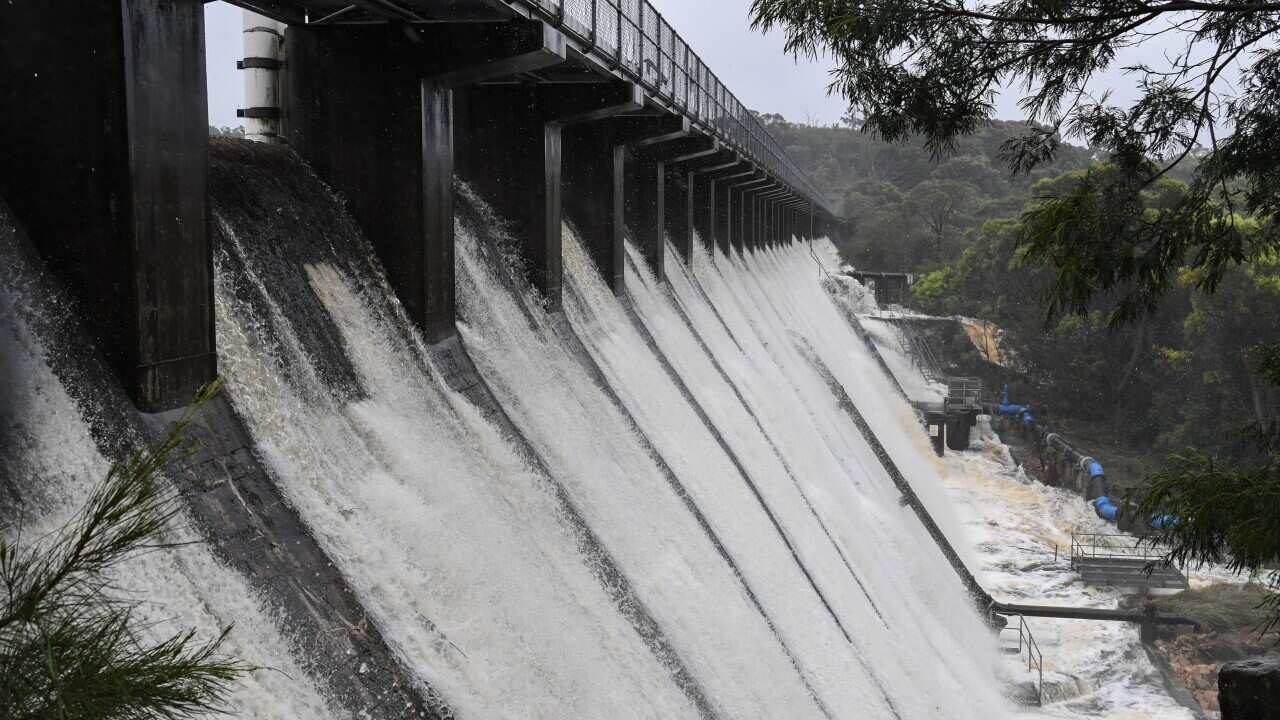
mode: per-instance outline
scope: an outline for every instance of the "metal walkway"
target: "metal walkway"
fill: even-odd
[[[1161,553],[1141,544],[1138,538],[1119,534],[1072,534],[1070,566],[1079,573],[1088,585],[1130,587],[1144,589],[1186,589],[1190,586],[1187,577],[1175,566],[1166,564]]]
[[[755,115],[720,80],[647,0],[228,0],[233,4],[292,25],[321,24],[414,23],[492,21],[523,17],[540,20],[563,34],[571,46],[568,62],[588,72],[572,80],[580,82],[594,75],[611,75],[640,85],[654,104],[689,119],[694,129],[716,140],[758,166],[833,217],[836,209]],[[543,77],[547,82],[565,82],[563,77]],[[529,72],[526,78],[537,81],[539,73]]]

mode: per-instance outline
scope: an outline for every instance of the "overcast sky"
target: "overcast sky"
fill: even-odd
[[[735,94],[750,108],[764,112],[778,112],[795,121],[811,120],[823,124],[837,123],[846,110],[843,100],[826,94],[828,63],[796,62],[783,54],[781,36],[776,33],[767,36],[750,31],[748,18],[749,0],[650,0],[654,6]],[[241,57],[241,10],[222,2],[206,5],[206,22],[210,123],[221,126],[241,124],[235,117],[235,109],[242,106],[241,81],[234,62]]]
[[[763,112],[781,113],[790,120],[828,125],[839,121],[847,105],[840,99],[826,94],[830,62],[797,62],[783,53],[781,36],[777,32],[766,35],[749,30],[749,0],[650,0],[657,9],[721,79],[749,108]],[[222,2],[206,4],[206,24],[210,123],[221,126],[239,125],[234,109],[242,106],[241,80],[234,62],[241,57],[241,10]],[[1135,97],[1134,81],[1115,69],[1103,74],[1092,92],[1109,89],[1117,103],[1126,104]],[[1118,66],[1144,60],[1159,65],[1162,53],[1170,48],[1159,41],[1122,53]],[[997,101],[997,116],[1006,119],[1021,119],[1016,106],[1017,96],[1006,92]]]

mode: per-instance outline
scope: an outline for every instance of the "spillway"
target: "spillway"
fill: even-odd
[[[113,395],[107,372],[93,353],[86,353],[69,331],[71,303],[42,269],[36,256],[19,239],[5,207],[0,203],[0,338],[0,532],[8,541],[44,537],[64,526],[87,500],[97,481],[106,476],[110,462],[99,450],[99,443],[138,442],[137,433],[119,420],[115,406],[128,402]],[[221,650],[259,668],[235,688],[228,707],[240,717],[290,717],[337,718],[346,716],[328,705],[305,670],[305,654],[264,601],[250,589],[244,579],[199,543],[179,549],[144,553],[128,559],[110,578],[117,598],[142,600],[134,614],[148,641],[158,642],[193,628],[199,641],[214,640],[227,625],[233,628]],[[199,541],[186,515],[178,516],[165,539],[175,543]]]
[[[461,718],[990,718],[1012,713],[994,681],[995,643],[958,579],[896,488],[885,463],[896,465],[949,533],[959,535],[924,431],[821,285],[836,263],[830,244],[796,245],[727,255],[698,249],[688,265],[669,247],[660,284],[636,247],[627,245],[624,294],[611,293],[571,225],[564,228],[564,310],[551,312],[520,267],[520,240],[470,187],[459,184],[456,260],[459,339],[429,346],[401,307],[375,254],[336,196],[287,150],[223,141],[212,145],[210,181],[218,360],[228,399],[280,493],[336,568],[434,713]],[[225,565],[195,551],[149,561],[176,563],[174,588],[155,600],[157,612],[206,630],[235,618],[232,651],[286,672],[255,674],[235,696],[244,717],[341,717],[347,704],[314,678],[366,667],[325,668]],[[4,359],[9,382],[6,406],[41,409],[3,415],[32,439],[3,456],[6,474],[31,474],[34,462],[76,468],[68,475],[95,477],[105,461],[61,375],[40,362],[41,333],[15,324],[6,311]],[[49,528],[87,485],[79,480],[35,513]],[[10,281],[5,303],[57,308]]]

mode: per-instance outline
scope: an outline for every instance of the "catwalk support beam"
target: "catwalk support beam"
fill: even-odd
[[[39,1],[0,4],[0,191],[53,271],[72,289],[121,381],[141,410],[159,411],[189,403],[198,388],[216,377],[211,249],[207,229],[207,124],[203,3],[196,0],[121,0],[105,3]]]
[[[717,180],[715,185],[717,208],[716,244],[727,256],[730,252],[730,248],[739,245],[742,229],[742,195],[740,188],[744,185],[758,182],[762,174],[752,162],[749,169]]]
[[[626,223],[631,229],[636,243],[658,281],[664,281],[667,185],[666,161],[669,156],[677,156],[689,152],[682,142],[689,139],[691,132],[689,120],[679,117],[669,116],[659,121],[647,135],[628,144],[628,167],[626,201]],[[666,152],[674,145],[674,153]]]
[[[636,157],[636,153],[687,137],[690,129],[687,119],[667,114],[637,114],[633,112],[576,124],[565,131],[565,210],[573,221],[606,283],[617,295],[624,291],[625,227],[631,226],[637,242],[657,267],[656,254],[661,252],[661,236],[665,203],[663,163]]]
[[[706,233],[703,237],[709,252],[718,247],[727,254],[729,229],[729,188],[730,184],[754,173],[754,165],[750,162],[739,158],[735,155],[737,159],[695,170],[695,188],[705,183],[706,203]]]
[[[703,243],[704,247],[710,248],[713,241],[712,226],[712,217],[714,213],[714,202],[709,174],[737,165],[736,154],[720,148],[706,156],[683,163],[689,174],[688,179],[692,195],[690,208],[695,236]]]
[[[780,211],[780,201],[788,196],[790,192],[785,185],[777,184],[764,192],[760,196],[763,212],[763,231],[759,239],[758,245],[771,246],[779,243]]]
[[[656,278],[661,282],[665,277],[663,257],[665,253],[663,236],[669,236],[681,259],[687,263],[692,253],[693,223],[693,185],[689,165],[718,152],[719,142],[712,138],[692,133],[686,137],[668,142],[651,145],[636,151],[637,157],[661,162],[663,169],[663,227],[656,240],[656,247],[645,247],[647,260],[651,263]]]
[[[681,166],[667,164],[664,182],[666,189],[666,213],[664,219],[666,235],[670,238],[677,255],[682,262],[688,263],[693,253],[692,245],[694,233],[694,215],[692,174]]]
[[[310,162],[320,176],[346,198],[348,208],[374,246],[405,309],[431,343],[455,333],[454,235],[454,193],[455,149],[471,145],[470,126],[455,123],[455,98],[469,84],[541,69],[565,60],[564,38],[539,22],[434,24],[411,29],[391,25],[291,26],[287,29],[289,141]],[[530,186],[546,187],[541,161],[533,164],[539,173]],[[535,133],[543,141],[540,128],[527,127],[524,137]]]
[[[748,181],[734,187],[731,196],[731,208],[734,224],[730,239],[731,244],[741,253],[753,244],[757,227],[757,215],[758,209],[755,204],[755,199],[762,189],[773,182],[767,173],[759,172]]]
[[[564,137],[577,129],[610,122],[615,115],[640,109],[644,96],[636,85],[624,82],[609,82],[537,85],[495,85],[476,88],[468,93],[468,125],[474,129],[464,176],[473,180],[483,195],[491,200],[503,216],[514,220],[516,234],[523,242],[532,282],[543,294],[551,310],[560,308],[562,289],[562,203],[578,197],[578,207],[589,207],[596,215],[578,218],[583,241],[592,249],[590,222],[594,216],[610,223],[618,212],[622,159],[614,152],[589,153],[593,162],[584,168],[580,161],[582,146]],[[581,194],[588,187],[585,203]]]

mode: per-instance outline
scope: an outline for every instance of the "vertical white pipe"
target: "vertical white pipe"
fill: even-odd
[[[244,96],[245,108],[239,114],[243,116],[246,137],[251,140],[272,143],[283,142],[282,121],[283,105],[282,101],[281,70],[284,60],[284,38],[285,24],[246,10],[243,13],[243,41],[244,59],[240,64],[244,77]]]

